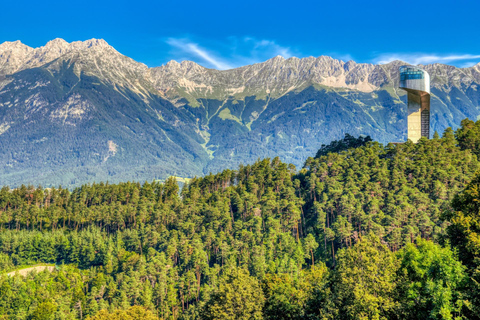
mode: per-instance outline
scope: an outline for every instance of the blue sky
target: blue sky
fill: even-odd
[[[277,55],[301,57],[327,55],[346,61],[352,59],[358,62],[384,63],[398,58],[414,64],[439,62],[464,67],[480,63],[480,1],[457,0],[453,1],[367,1],[258,1],[143,1],[27,1],[2,1],[0,9],[0,42],[18,40],[32,47],[38,47],[55,38],[62,38],[68,41],[102,38],[122,53],[151,67],[164,64],[170,60],[192,60],[207,67],[226,69],[266,60]]]

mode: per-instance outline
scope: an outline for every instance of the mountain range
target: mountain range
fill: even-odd
[[[22,184],[75,186],[86,182],[164,179],[171,175],[186,178],[250,163],[260,158],[277,156],[300,167],[308,156],[314,156],[320,145],[343,137],[346,132],[352,135],[368,135],[382,143],[406,141],[406,93],[398,89],[398,67],[407,63],[398,61],[380,65],[342,61],[327,56],[285,59],[278,56],[264,62],[228,70],[207,69],[191,61],[171,61],[162,66],[151,68],[119,53],[105,41],[95,39],[70,43],[56,38],[40,48],[32,48],[18,41],[0,43],[0,184],[15,186]],[[457,127],[463,118],[480,119],[480,63],[467,69],[441,64],[421,65],[430,74],[432,87],[431,116],[431,130],[441,132],[448,127]]]

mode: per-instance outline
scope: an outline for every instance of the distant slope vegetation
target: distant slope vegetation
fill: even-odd
[[[27,102],[10,108],[0,108],[0,116],[9,127],[0,137],[0,160],[4,165],[2,183],[9,183],[15,186],[27,181],[50,185],[76,185],[84,181],[121,180],[143,180],[147,177],[160,179],[171,174],[182,176],[190,176],[202,173],[202,169],[208,159],[208,155],[199,144],[203,140],[190,127],[180,124],[176,127],[169,124],[180,117],[188,121],[191,116],[178,110],[168,101],[157,96],[151,96],[146,102],[128,88],[118,90],[114,85],[100,82],[97,78],[82,74],[78,78],[68,66],[62,66],[57,73],[52,74],[40,68],[25,70],[10,77],[12,81],[2,89],[12,94],[9,98],[6,94],[0,96],[0,101],[4,103],[13,100]],[[31,83],[40,82],[46,85],[31,89],[24,82]]]
[[[277,156],[284,161],[299,166],[323,144],[343,137],[345,133],[370,136],[381,143],[406,141],[406,95],[398,88],[398,68],[404,62],[396,61],[384,65],[362,64],[337,60],[324,56],[304,59],[275,57],[265,62],[224,71],[208,69],[188,61],[180,63],[172,61],[161,67],[151,68],[122,55],[102,40],[69,43],[56,39],[35,50],[18,42],[0,43],[0,181],[11,186],[27,183],[38,185],[75,187],[87,182],[165,179],[169,176],[193,177],[253,162],[260,158]],[[462,69],[445,65],[436,64],[424,66],[432,78],[432,131],[442,132],[447,126],[455,127],[465,118],[476,119],[480,114],[480,65]]]

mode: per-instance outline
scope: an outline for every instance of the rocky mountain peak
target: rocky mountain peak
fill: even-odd
[[[182,61],[180,64],[180,66],[184,69],[191,70],[189,69],[194,69],[203,68],[204,70],[204,67],[202,67],[196,63],[192,61]]]
[[[0,53],[1,53],[7,50],[20,49],[32,50],[33,48],[30,47],[22,43],[20,40],[15,40],[17,41],[5,41],[5,42],[0,44]]]
[[[344,69],[347,71],[349,71],[353,69],[357,64],[355,61],[351,60],[347,62],[344,65]]]
[[[392,61],[385,63],[379,65],[408,65],[410,64],[406,62],[401,60],[392,60]]]
[[[173,98],[182,97],[186,91],[191,98],[215,96],[216,97],[227,97],[233,93],[238,96],[257,94],[267,94],[278,97],[290,91],[310,85],[317,84],[337,88],[353,89],[363,92],[370,92],[378,89],[385,85],[395,85],[398,80],[398,67],[407,63],[398,60],[383,64],[359,63],[351,60],[347,62],[327,56],[298,58],[293,56],[287,59],[279,55],[263,62],[227,70],[218,70],[206,68],[192,61],[177,62],[173,60],[160,67],[150,68],[121,54],[102,39],[91,39],[83,41],[68,42],[58,37],[40,48],[32,48],[19,41],[0,43],[0,74],[9,74],[25,69],[42,66],[58,59],[58,63],[52,63],[49,68],[53,70],[61,67],[63,60],[75,64],[75,72],[78,76],[83,72],[97,76],[110,82],[138,87],[137,82],[145,83],[142,87],[152,86],[160,92],[168,92]],[[422,65],[432,76],[432,86],[458,86],[480,81],[480,64],[470,68],[461,68],[440,64]]]
[[[18,41],[10,42],[8,41],[0,44],[0,74],[6,74],[11,73],[17,70],[23,63],[26,58],[34,49],[24,44],[17,40]]]
[[[59,38],[57,38],[48,42],[47,43],[44,47],[47,48],[52,49],[58,47],[66,47],[70,44],[68,42],[63,39]]]
[[[282,62],[286,60],[283,56],[279,55],[278,55],[266,61],[278,62]]]
[[[327,56],[299,58],[293,57],[286,59],[280,55],[263,62],[228,70],[219,70],[207,69],[195,63],[185,61],[179,64],[171,61],[164,66],[150,69],[151,78],[157,90],[174,95],[175,88],[182,92],[188,92],[192,97],[217,96],[229,96],[233,91],[236,95],[267,94],[274,96],[280,96],[292,90],[313,84],[319,84],[334,87],[344,87],[366,92],[370,92],[383,85],[390,77],[386,74],[390,72],[372,64],[360,64],[353,61],[345,63],[340,60]]]
[[[102,47],[105,48],[105,47],[112,48],[104,39],[97,39],[93,38],[85,41],[82,43],[84,44],[86,48],[98,47]]]
[[[174,60],[171,60],[165,65],[158,67],[152,68],[148,70],[149,78],[154,84],[157,90],[164,91],[176,86],[183,86],[178,84],[181,83],[186,85],[187,81],[191,86],[195,78],[200,83],[209,77],[203,76],[210,71],[215,73],[221,71],[206,69],[208,68],[203,67],[192,61],[183,61],[180,63]]]
[[[105,83],[109,83],[118,90],[127,88],[132,91],[145,93],[151,85],[147,75],[148,67],[144,64],[136,61],[122,54],[102,39],[92,39],[85,41],[80,41],[69,43],[66,53],[50,60],[52,62],[45,66],[53,72],[61,70],[65,61],[71,65],[76,76],[80,78],[82,74],[99,78]]]
[[[179,75],[183,73],[186,73],[192,70],[196,70],[197,72],[201,70],[207,70],[207,68],[201,66],[193,61],[185,60],[181,62],[180,63],[174,60],[171,60],[168,62],[163,66],[157,67],[151,69],[161,69],[169,73],[174,73]]]
[[[178,68],[180,65],[180,63],[175,60],[171,60],[167,62],[165,66],[168,68]]]
[[[112,47],[103,39],[91,39],[84,41],[76,41],[70,43],[61,38],[57,38],[48,42],[43,46],[36,48],[32,48],[25,45],[19,41],[11,42],[6,42],[0,45],[0,74],[10,74],[24,69],[41,66],[69,53],[92,49],[99,52],[104,51],[116,52],[116,50]]]

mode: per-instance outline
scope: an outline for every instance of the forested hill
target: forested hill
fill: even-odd
[[[0,275],[0,315],[7,319],[228,319],[478,319],[480,290],[475,287],[479,254],[478,195],[480,176],[474,178],[479,169],[480,122],[465,120],[455,133],[450,129],[430,140],[386,146],[360,138],[358,147],[309,158],[300,170],[275,158],[258,161],[253,164],[192,180],[180,190],[174,178],[159,182],[84,185],[71,191],[59,188],[45,189],[22,186],[16,189],[2,188],[0,192],[0,269],[3,273],[36,263],[56,263],[60,270],[23,277]],[[459,245],[460,261],[449,243]],[[331,147],[343,145],[337,141]]]

